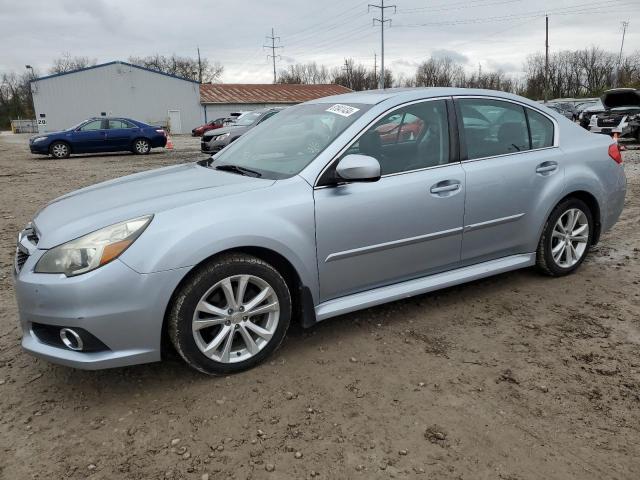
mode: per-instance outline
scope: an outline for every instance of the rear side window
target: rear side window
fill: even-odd
[[[553,122],[547,117],[531,109],[526,109],[529,122],[529,126],[531,135],[531,143],[533,149],[550,147],[553,146],[554,128]]]
[[[525,151],[530,149],[529,136],[524,108],[517,104],[497,100],[483,99],[458,99],[457,102],[462,123],[462,139],[466,147],[468,159],[474,159]]]
[[[121,129],[134,128],[133,125],[126,121],[122,120],[109,120],[109,129]]]

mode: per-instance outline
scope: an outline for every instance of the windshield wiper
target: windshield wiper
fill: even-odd
[[[260,177],[263,175],[255,170],[253,170],[243,167],[237,165],[229,164],[216,165],[216,170],[227,171],[247,176]]]

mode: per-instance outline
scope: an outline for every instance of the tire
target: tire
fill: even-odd
[[[544,274],[555,277],[567,275],[574,272],[582,263],[586,257],[592,242],[594,229],[594,221],[592,213],[588,206],[582,201],[576,198],[568,198],[556,206],[550,215],[544,227],[537,249],[536,266]],[[575,219],[574,226],[570,229],[564,228]]]
[[[189,366],[201,372],[211,375],[226,375],[246,370],[260,363],[276,350],[283,341],[291,319],[292,305],[291,296],[286,282],[276,269],[259,258],[243,254],[228,254],[215,259],[194,272],[175,294],[168,317],[168,335],[176,350]],[[246,289],[242,301],[238,302],[240,286],[245,281]],[[232,302],[227,295],[229,288],[232,293]],[[246,334],[254,341],[247,341]],[[260,302],[260,295],[264,296]],[[196,328],[198,324],[203,328]]]
[[[151,147],[150,143],[147,139],[143,138],[139,138],[133,141],[132,149],[133,153],[140,155],[146,155],[151,151]]]
[[[70,157],[71,150],[69,144],[65,142],[61,141],[56,141],[51,144],[49,148],[49,152],[54,158],[58,159],[62,159]]]

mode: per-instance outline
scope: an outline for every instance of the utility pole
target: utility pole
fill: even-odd
[[[620,76],[620,72],[622,64],[622,56],[623,50],[626,31],[628,27],[630,22],[628,21],[623,21],[622,24],[623,29],[621,45],[619,54],[618,63],[618,69],[617,67],[615,86],[618,87]]]
[[[377,55],[375,51],[374,54],[374,84],[377,80]]]
[[[370,4],[368,6],[368,12],[372,8],[376,8],[380,10],[381,18],[373,18],[373,26],[377,22],[379,22],[381,27],[381,64],[380,71],[379,88],[384,89],[385,74],[384,63],[384,26],[387,21],[391,26],[391,19],[385,19],[385,9],[392,8],[394,9],[394,13],[396,13],[396,5],[385,6],[384,0],[380,0],[380,5]]]
[[[197,48],[198,56],[198,60],[199,78],[199,83],[202,84],[202,66],[201,61],[200,50],[198,46]]]
[[[548,93],[549,71],[549,20],[548,15],[545,15],[546,30],[545,45],[545,61],[544,96],[544,102],[546,105],[548,98]]]
[[[273,83],[275,84],[277,79],[276,76],[276,59],[281,57],[280,55],[276,55],[276,49],[283,48],[282,46],[276,46],[276,40],[280,42],[280,37],[276,37],[273,28],[272,29],[271,36],[267,36],[266,39],[271,41],[271,45],[263,45],[263,48],[271,49],[272,53],[269,55],[267,55],[267,58],[272,58],[273,62]]]

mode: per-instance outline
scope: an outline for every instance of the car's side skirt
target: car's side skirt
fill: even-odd
[[[534,265],[536,257],[535,253],[514,255],[432,275],[370,290],[323,302],[315,307],[316,320],[319,321],[358,310],[456,285],[498,274]]]

